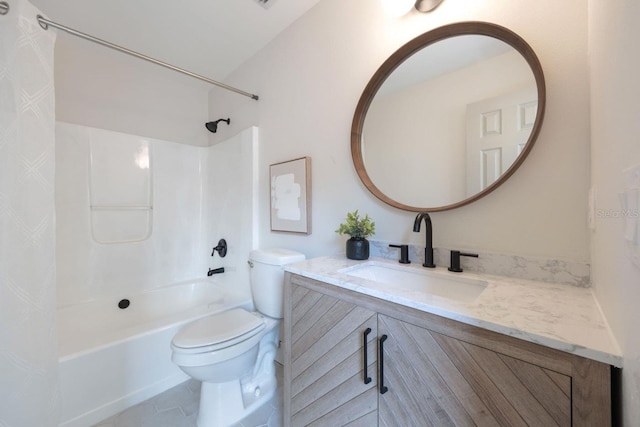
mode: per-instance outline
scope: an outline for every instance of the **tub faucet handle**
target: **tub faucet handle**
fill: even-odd
[[[217,246],[214,247],[212,251],[211,256],[215,256],[214,255],[216,251],[219,253],[220,257],[225,257],[227,253],[227,243],[225,239],[220,239],[217,245]]]

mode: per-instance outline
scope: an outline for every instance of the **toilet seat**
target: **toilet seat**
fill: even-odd
[[[171,345],[172,353],[171,360],[183,369],[187,368],[202,367],[218,364],[217,368],[223,371],[217,374],[219,378],[224,372],[232,370],[226,363],[235,363],[242,364],[245,358],[254,359],[257,355],[259,342],[265,334],[274,327],[274,322],[258,313],[250,312],[240,308],[208,316],[191,323],[178,332],[172,341]]]
[[[249,312],[241,308],[237,308],[205,317],[191,323],[178,332],[172,341],[171,346],[173,350],[183,354],[192,354],[213,352],[236,345],[253,337],[265,329],[266,325],[264,318],[255,313]]]

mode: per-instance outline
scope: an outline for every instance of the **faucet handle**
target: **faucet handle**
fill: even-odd
[[[219,253],[220,257],[224,257],[226,256],[228,247],[225,239],[220,239],[217,245],[217,246],[214,247],[212,251],[211,256],[214,256],[216,251]]]
[[[400,249],[400,256],[399,263],[406,264],[412,263],[410,262],[409,255],[408,246],[407,244],[403,244],[399,245],[390,244],[389,247],[398,248]]]
[[[458,250],[452,250],[450,257],[450,267],[447,269],[452,272],[461,272],[464,270],[461,268],[460,259],[461,256],[473,257],[478,258],[478,254],[468,253],[464,253]]]

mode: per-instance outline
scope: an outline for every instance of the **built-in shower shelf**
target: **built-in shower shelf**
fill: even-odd
[[[90,131],[90,198],[89,202],[92,236],[97,243],[106,244],[139,242],[148,239],[151,235],[153,206],[151,146],[148,140],[137,136],[117,134],[96,129]]]

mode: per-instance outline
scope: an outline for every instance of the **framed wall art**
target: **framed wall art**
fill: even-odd
[[[311,234],[311,157],[306,157],[300,158],[270,165],[270,209],[271,231],[277,231],[307,234]]]

